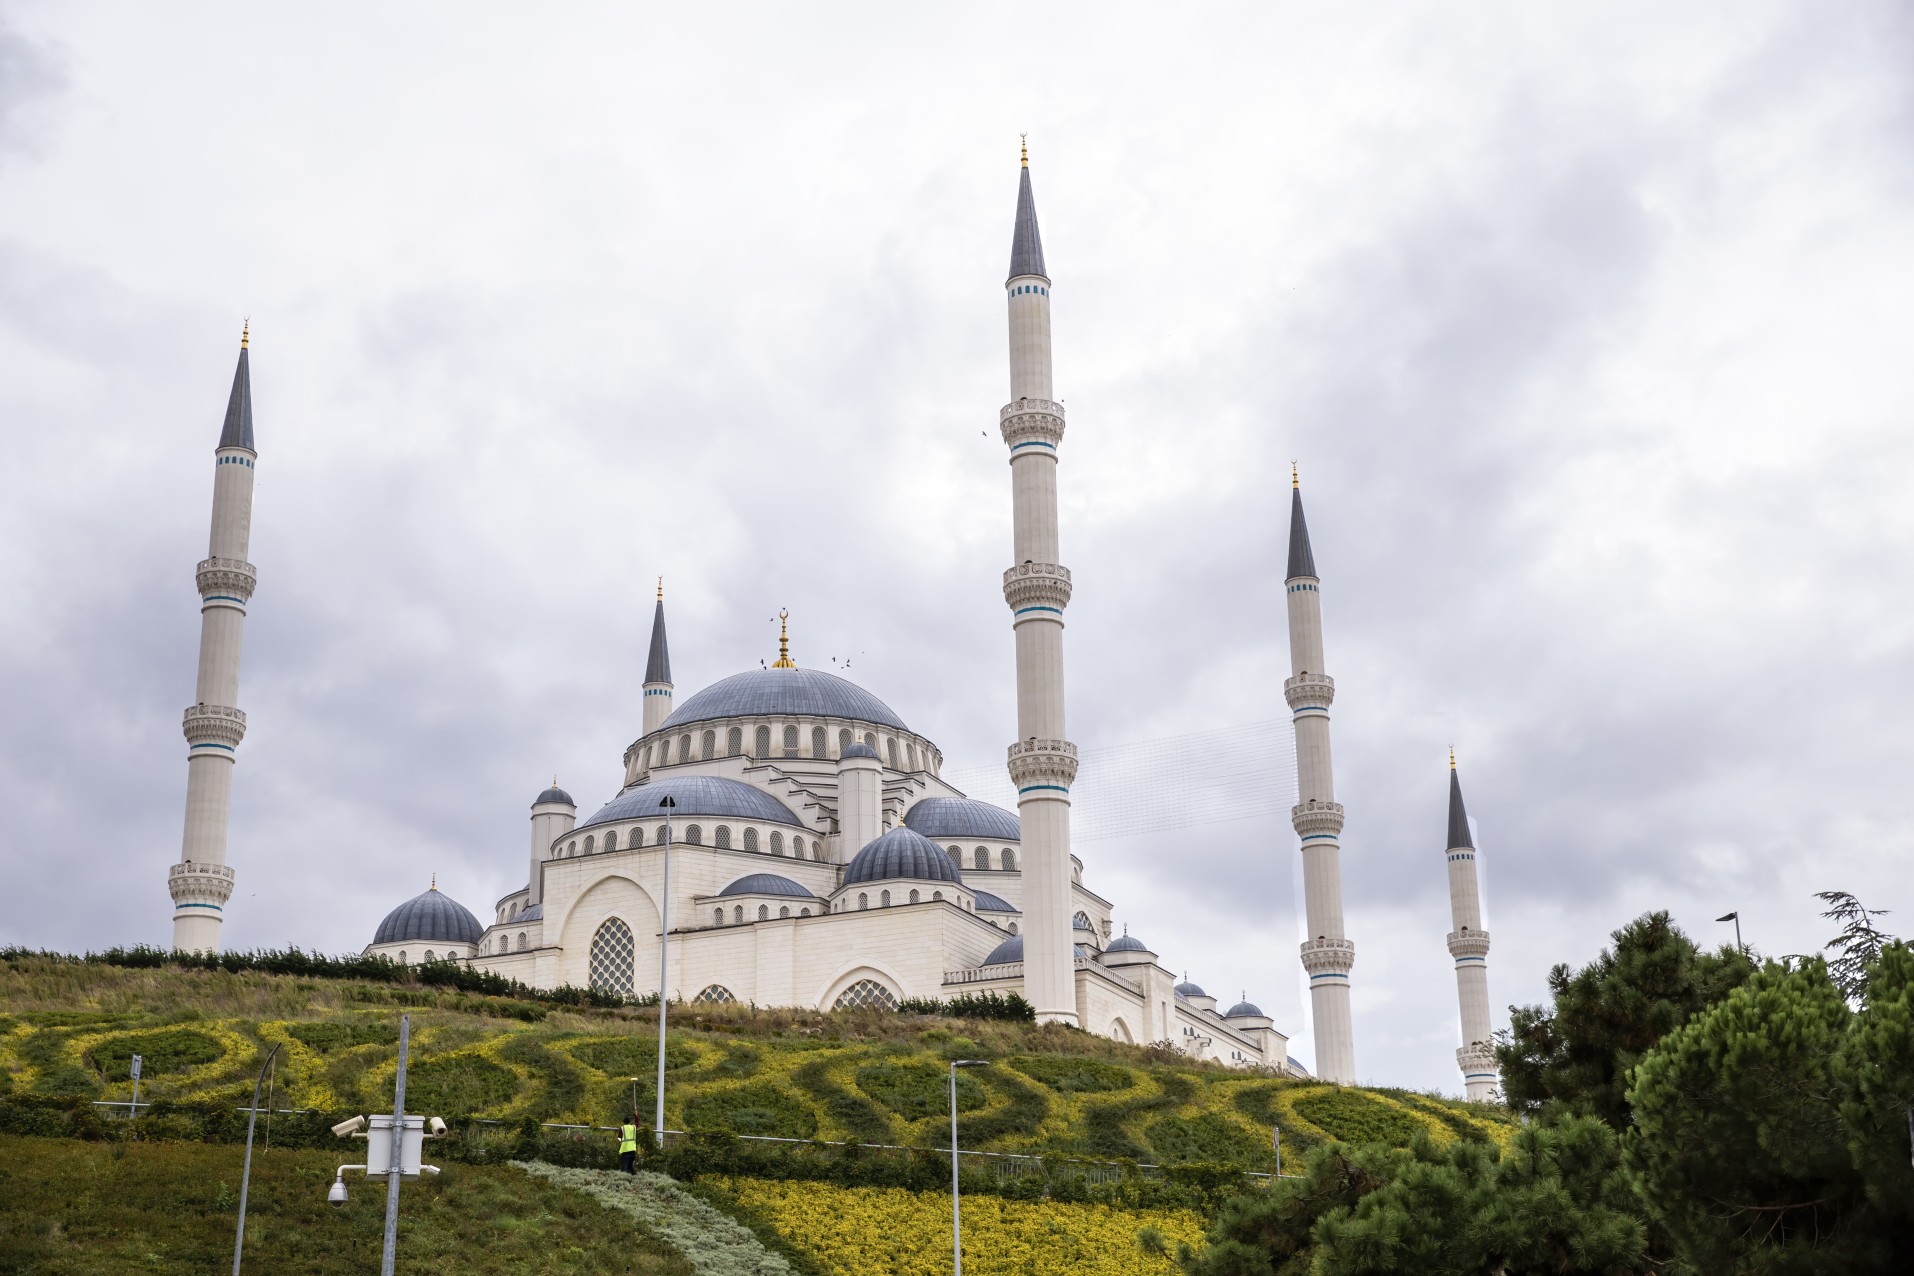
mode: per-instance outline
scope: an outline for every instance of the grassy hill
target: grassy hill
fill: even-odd
[[[674,1128],[838,1141],[932,1145],[948,1140],[946,1059],[988,1057],[996,1066],[960,1074],[961,1139],[967,1148],[1165,1163],[1207,1162],[1270,1169],[1270,1127],[1281,1125],[1286,1155],[1328,1139],[1404,1142],[1425,1129],[1439,1144],[1465,1137],[1505,1142],[1513,1125],[1503,1109],[1395,1090],[1346,1088],[1232,1071],[1062,1028],[870,1012],[811,1012],[700,1005],[673,1009],[668,1056],[666,1123]],[[416,1112],[499,1122],[507,1130],[532,1121],[609,1125],[633,1106],[650,1114],[656,1043],[654,1010],[554,1008],[534,1002],[383,983],[176,969],[145,969],[14,956],[0,963],[0,1096],[73,1095],[99,1099],[130,1098],[127,1063],[134,1052],[145,1058],[141,1099],[244,1103],[266,1047],[280,1044],[274,1104],[340,1116],[390,1106],[399,1012],[414,1015],[407,1107]]]

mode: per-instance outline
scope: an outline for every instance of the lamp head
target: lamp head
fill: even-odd
[[[336,1207],[341,1207],[347,1202],[347,1190],[342,1176],[337,1178],[328,1193],[327,1201]]]
[[[958,1068],[978,1066],[987,1066],[990,1061],[979,1059],[963,1059],[952,1061],[951,1066],[954,1068]]]

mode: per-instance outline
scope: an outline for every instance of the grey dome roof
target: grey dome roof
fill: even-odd
[[[1016,913],[1021,912],[1015,906],[993,893],[978,890],[974,892],[975,906],[977,911]]]
[[[1312,1075],[1304,1064],[1294,1056],[1292,1055],[1287,1057],[1287,1063],[1300,1071],[1305,1075]]]
[[[815,898],[812,892],[789,878],[773,873],[754,873],[741,878],[728,885],[719,892],[719,897],[754,894],[765,894],[808,899]]]
[[[1174,986],[1173,991],[1176,995],[1187,998],[1208,996],[1200,986],[1186,980]]]
[[[1017,935],[1009,938],[997,945],[984,959],[980,964],[986,966],[1019,962],[1023,961],[1023,936]]]
[[[543,919],[542,902],[525,908],[510,921],[515,922],[525,922]]]
[[[1232,1018],[1248,1016],[1265,1017],[1260,1008],[1244,999],[1224,1013],[1226,1018]]]
[[[669,716],[661,730],[715,719],[744,716],[827,717],[854,719],[908,731],[902,720],[876,696],[846,680],[818,670],[798,669],[762,669],[736,674],[692,695]]]
[[[989,803],[967,798],[926,798],[913,805],[905,814],[905,825],[932,838],[982,838],[1020,841],[1020,825],[1017,816]]]
[[[385,917],[376,930],[373,943],[430,942],[476,944],[484,929],[471,912],[434,887],[396,907]]]
[[[1146,952],[1151,951],[1141,939],[1130,935],[1126,932],[1108,945],[1106,952],[1137,951]]]
[[[778,799],[744,782],[716,776],[700,775],[654,775],[651,780],[624,790],[582,824],[578,828],[637,818],[657,818],[664,814],[658,805],[665,796],[673,797],[677,805],[671,813],[676,822],[675,836],[682,836],[681,822],[690,817],[723,817],[777,823],[800,828],[805,827],[797,816]]]
[[[885,833],[860,850],[847,867],[843,880],[845,885],[894,879],[941,881],[962,884],[961,872],[948,854],[933,842],[907,827],[897,827]]]
[[[843,750],[840,755],[840,759],[861,758],[870,758],[881,762],[881,758],[875,749],[859,741],[854,743],[848,748]]]
[[[560,788],[554,785],[541,792],[534,801],[533,806],[550,803],[558,803],[575,807],[575,803],[570,794]]]

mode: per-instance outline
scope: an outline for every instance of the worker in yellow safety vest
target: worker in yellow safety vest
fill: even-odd
[[[637,1116],[635,1112],[619,1129],[619,1144],[620,1168],[627,1173],[635,1173],[635,1166],[638,1142]]]

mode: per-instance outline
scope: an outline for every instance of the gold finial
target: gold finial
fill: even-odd
[[[436,891],[436,873],[434,872],[431,878],[430,890]]]
[[[1456,759],[1454,747],[1451,745],[1449,749],[1449,759],[1452,772],[1456,769]]]
[[[1299,489],[1299,470],[1297,461],[1292,461],[1292,489]]]
[[[1022,167],[1027,168],[1028,164],[1027,132],[1020,132],[1020,139],[1021,159]]]
[[[662,576],[657,577],[657,601],[662,602],[663,597]]]
[[[558,778],[555,772],[554,774],[551,787],[556,789],[558,786]]]
[[[249,342],[249,316],[243,320],[242,327],[242,335],[241,348],[244,349],[248,348]]]
[[[778,660],[773,664],[771,668],[788,669],[798,668],[790,658],[788,650],[788,609],[781,608],[779,613],[780,627],[780,651]]]

